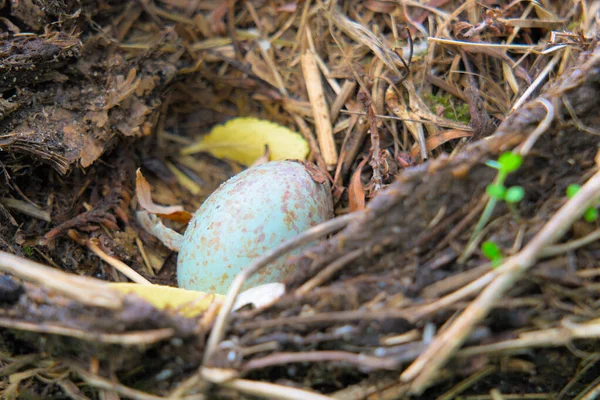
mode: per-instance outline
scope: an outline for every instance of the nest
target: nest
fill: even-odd
[[[600,96],[600,51],[596,38],[598,4],[501,3],[497,7],[477,2],[304,2],[300,3],[165,1],[120,3],[30,0],[6,5],[0,87],[0,163],[3,179],[0,190],[0,295],[0,386],[3,398],[84,398],[183,399],[257,397],[298,399],[489,398],[593,398],[600,389],[596,374],[598,359],[598,223],[581,218],[600,198],[597,100]],[[242,168],[237,164],[205,155],[179,157],[181,147],[214,124],[242,114],[278,121],[299,131],[310,145],[312,159],[331,180],[337,216],[259,259],[237,278],[223,303],[216,302],[198,317],[186,318],[175,310],[157,309],[140,298],[115,291],[105,282],[126,280],[113,267],[126,263],[153,283],[174,284],[175,255],[137,225],[134,185],[136,168],[143,166],[155,188],[154,199],[165,204],[182,203],[191,212],[222,182]],[[321,241],[294,258],[296,267],[286,281],[286,294],[267,307],[230,311],[244,279],[274,259],[315,238]],[[524,196],[517,206],[502,201],[490,208],[489,185],[499,173],[488,165],[508,151],[521,155],[524,164],[507,178],[506,185],[523,187]],[[501,254],[490,262],[480,246],[483,241],[494,243]],[[565,195],[571,184],[582,185],[574,196]]]

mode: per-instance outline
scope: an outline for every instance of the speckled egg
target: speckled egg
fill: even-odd
[[[236,275],[252,261],[285,240],[293,237],[311,227],[330,219],[334,213],[329,184],[325,181],[319,184],[311,175],[303,164],[290,161],[274,161],[250,168],[228,180],[207,199],[194,215],[185,233],[178,258],[177,274],[179,288],[225,294]],[[245,288],[283,280],[292,267],[285,256],[256,273],[246,284]]]

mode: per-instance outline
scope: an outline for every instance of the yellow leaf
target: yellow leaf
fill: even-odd
[[[196,291],[191,291],[173,287],[158,285],[141,285],[133,283],[110,283],[110,286],[126,294],[134,294],[142,298],[157,308],[163,310],[176,310],[182,315],[186,317],[194,317],[205,311],[214,301],[223,302],[224,296],[217,294],[212,294]]]
[[[182,150],[182,154],[190,154],[200,152],[209,152],[220,158],[228,158],[249,166],[265,153],[265,145],[267,145],[271,155],[271,160],[281,160],[288,159],[305,160],[309,150],[308,144],[302,136],[284,127],[271,122],[254,118],[236,118],[223,125],[216,126],[201,142],[190,145]]]

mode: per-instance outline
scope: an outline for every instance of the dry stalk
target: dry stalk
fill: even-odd
[[[550,246],[545,248],[541,253],[541,257],[551,257],[571,251],[573,251],[588,244],[592,243],[600,239],[600,228],[583,237],[561,244]]]
[[[483,43],[471,42],[448,39],[439,38],[435,37],[428,37],[427,40],[431,42],[434,42],[442,44],[460,46],[472,47],[493,48],[497,48],[507,50],[511,50],[515,51],[518,50],[524,52],[524,53],[531,52],[541,51],[542,49],[541,45],[515,44],[505,44],[489,43],[487,42]]]
[[[306,294],[326,281],[339,271],[345,266],[359,257],[364,253],[365,249],[357,249],[341,257],[323,269],[315,276],[305,283],[299,288],[296,290],[296,294],[301,296]]]
[[[411,387],[411,393],[421,394],[430,384],[434,376],[464,342],[478,322],[486,316],[495,303],[507,290],[511,288],[528,269],[533,266],[542,253],[543,249],[557,241],[570,227],[600,195],[600,172],[597,172],[581,189],[578,193],[563,206],[555,214],[535,237],[517,254],[509,258],[496,270],[497,276],[445,331],[441,333],[427,349],[400,375],[403,381],[413,380]]]
[[[321,75],[315,57],[309,49],[301,57],[301,64],[307,90],[313,113],[320,150],[328,170],[332,170],[337,165],[338,155],[333,135],[331,120],[328,106],[326,101],[322,84]]]
[[[339,115],[342,108],[353,94],[354,94],[357,84],[354,80],[346,80],[342,86],[340,92],[337,96],[335,100],[332,104],[330,108],[330,112],[331,122],[334,123],[337,119]]]
[[[587,391],[584,396],[579,397],[579,400],[594,400],[600,397],[600,382],[597,382],[595,386],[586,388],[585,391]]]
[[[312,392],[270,383],[241,379],[235,379],[222,384],[225,387],[235,389],[241,392],[249,395],[258,396],[269,399],[284,400],[332,400],[331,397]]]
[[[544,68],[539,74],[532,84],[528,88],[523,94],[514,104],[511,108],[509,112],[510,113],[521,107],[524,103],[534,91],[538,88],[541,83],[555,66],[561,58],[561,53],[557,53]]]
[[[483,354],[502,353],[513,353],[525,349],[545,347],[553,347],[564,346],[577,339],[591,339],[600,337],[600,321],[596,320],[586,323],[578,324],[565,320],[561,327],[523,333],[516,339],[509,340],[477,346],[469,347],[457,352],[457,356],[462,357],[470,357]]]
[[[331,361],[342,362],[364,368],[375,370],[379,369],[394,370],[398,369],[398,362],[393,359],[389,359],[361,354],[357,354],[344,351],[312,351],[308,352],[291,353],[285,352],[275,353],[264,357],[252,359],[243,366],[243,374],[252,370],[265,368],[276,365],[285,365],[291,363],[304,363],[309,362],[318,363]]]
[[[107,254],[97,245],[97,241],[93,239],[86,240],[87,247],[95,254],[107,263],[136,283],[144,285],[151,285],[153,284],[130,267],[121,261]]]
[[[312,131],[306,122],[299,115],[292,111],[287,110],[290,114],[299,128],[302,135],[306,139],[309,144],[310,150],[318,166],[325,172],[327,171],[327,166],[324,160],[317,142]]]
[[[30,322],[21,321],[17,321],[10,319],[0,318],[0,326],[7,328],[39,333],[65,336],[93,342],[97,342],[109,344],[117,344],[126,346],[147,345],[158,342],[173,336],[174,332],[173,328],[165,328],[147,331],[120,333],[113,333],[90,332],[78,329],[44,323],[45,324],[38,324]]]
[[[4,252],[0,252],[0,270],[21,278],[38,284],[44,287],[51,289],[83,304],[100,307],[115,309],[121,308],[123,303],[123,295],[116,291],[109,288],[107,284],[96,279],[68,274],[20,257]]]
[[[96,388],[113,391],[123,396],[136,400],[165,400],[165,397],[151,395],[151,394],[134,389],[113,381],[106,379],[87,371],[80,367],[75,365],[70,365],[70,368],[78,375],[89,385]],[[204,396],[198,398],[203,400]]]
[[[551,123],[554,119],[555,115],[554,107],[549,101],[543,98],[536,100],[541,103],[546,109],[547,113],[543,120],[539,124],[536,128],[518,148],[519,154],[526,156],[533,147],[535,143],[544,132],[549,128]]]

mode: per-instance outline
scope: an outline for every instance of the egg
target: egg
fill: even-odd
[[[177,274],[179,288],[225,294],[236,275],[258,257],[286,240],[333,217],[333,207],[329,184],[324,178],[322,184],[315,180],[303,164],[291,161],[272,161],[243,171],[220,186],[201,206],[194,215],[185,232],[178,257]],[[285,256],[255,274],[244,284],[246,289],[263,284],[282,281],[293,267]]]

